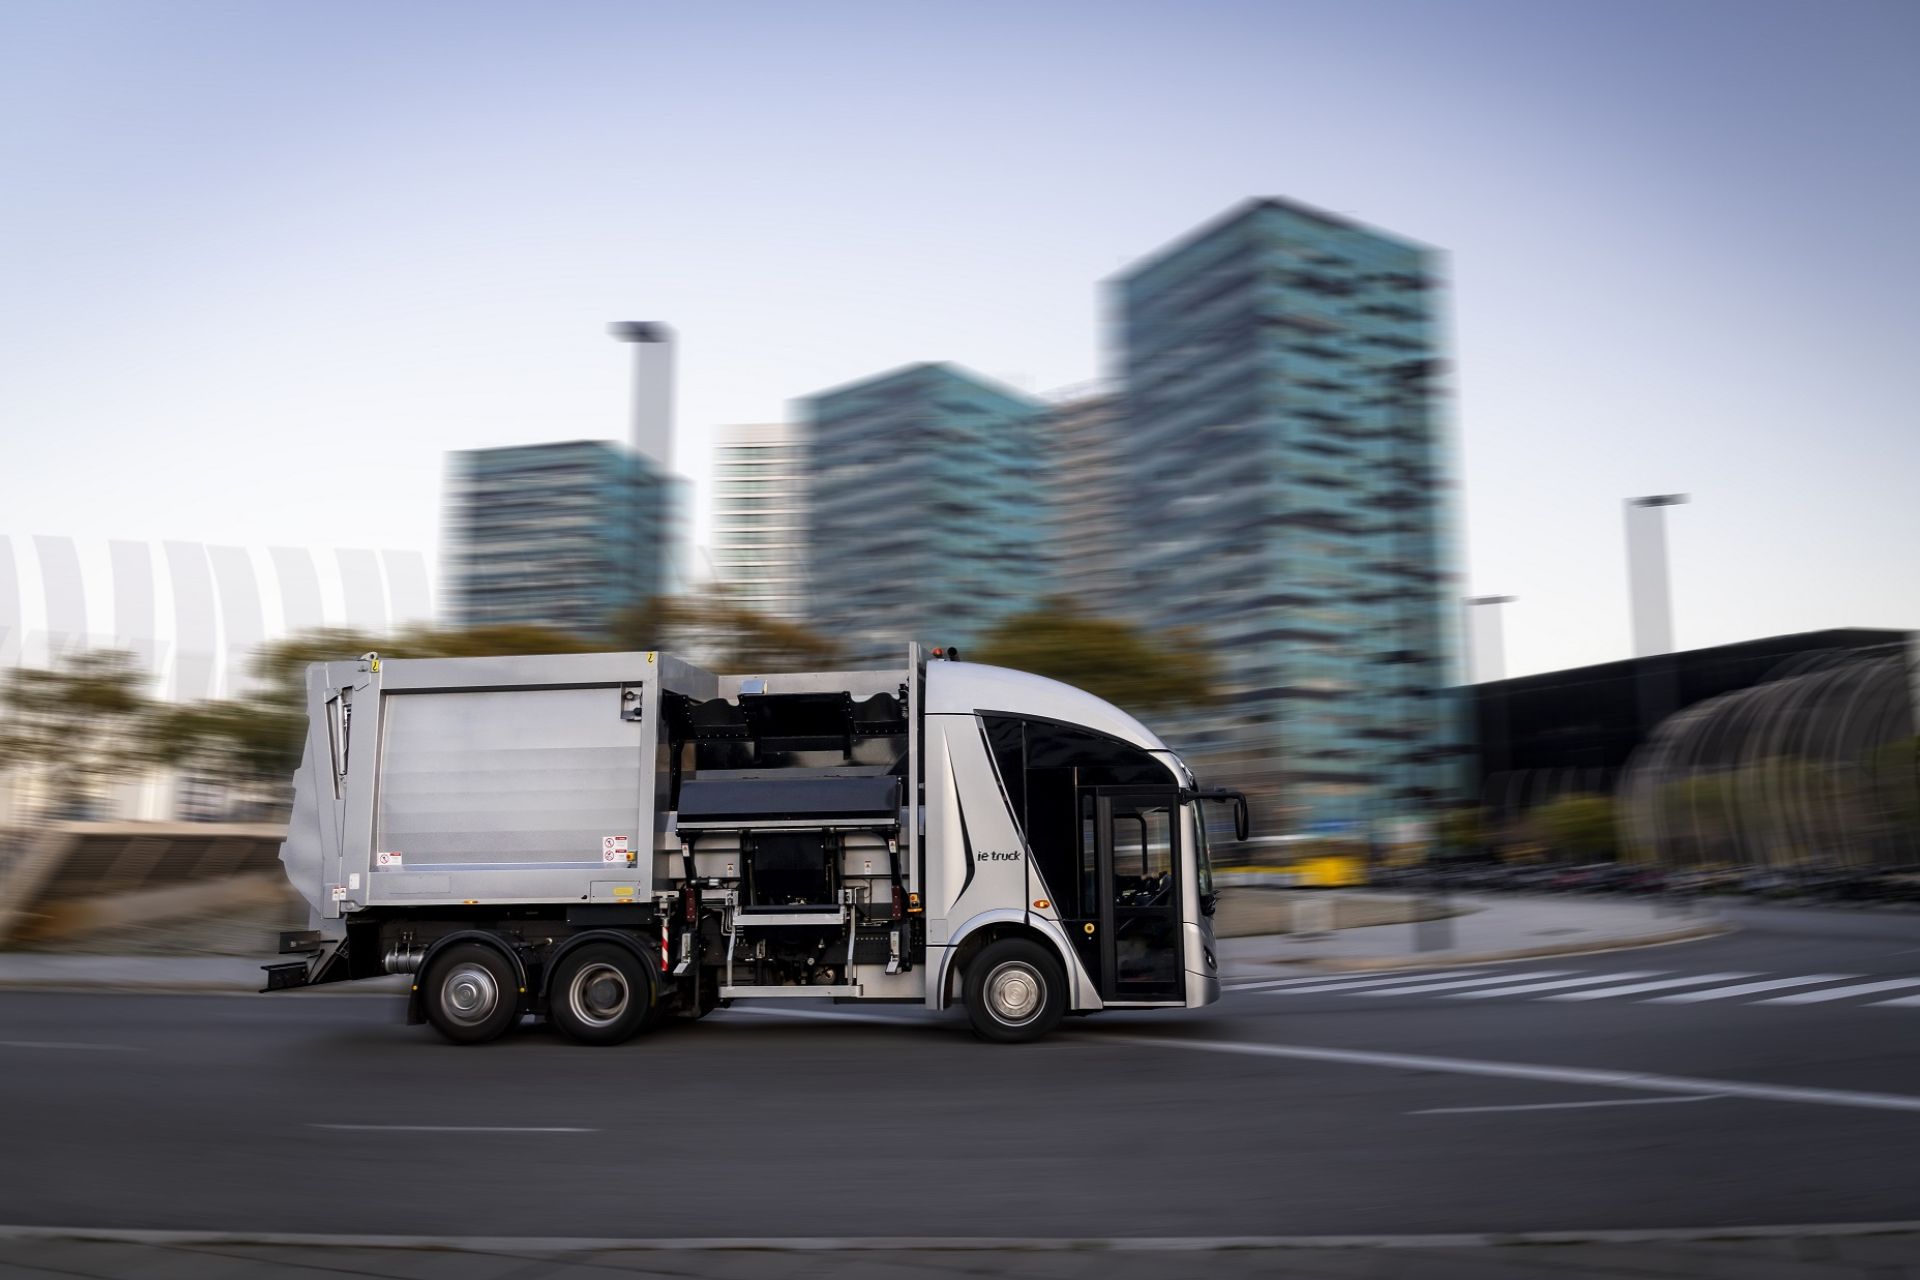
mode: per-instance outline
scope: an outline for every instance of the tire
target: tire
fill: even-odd
[[[475,941],[453,945],[433,960],[419,987],[425,1017],[444,1038],[458,1044],[478,1044],[496,1039],[518,1021],[521,1009],[521,997],[517,973],[507,957],[496,948]]]
[[[1005,939],[990,944],[969,963],[965,976],[964,999],[975,1035],[995,1043],[1021,1043],[1037,1039],[1054,1029],[1065,1013],[1066,981],[1056,958],[1040,944],[1022,939]]]
[[[627,947],[611,942],[595,942],[581,946],[564,956],[554,971],[548,990],[549,1019],[554,1027],[569,1039],[586,1045],[616,1045],[652,1023],[658,995],[650,972]]]

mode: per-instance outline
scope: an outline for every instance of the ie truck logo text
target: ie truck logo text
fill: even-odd
[[[976,860],[980,862],[1007,861],[1018,861],[1022,855],[1018,852],[983,851],[976,851]]]

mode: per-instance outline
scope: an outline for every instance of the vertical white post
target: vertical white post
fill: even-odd
[[[1671,596],[1663,508],[1688,502],[1687,494],[1667,494],[1627,499],[1625,513],[1634,656],[1646,657],[1674,651]]]

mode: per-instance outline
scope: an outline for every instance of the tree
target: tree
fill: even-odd
[[[306,719],[304,710],[293,710],[263,699],[255,702],[217,701],[156,707],[147,732],[150,760],[222,785],[229,792],[229,805],[265,815],[290,803],[289,785],[300,760]]]
[[[832,669],[843,661],[838,645],[799,624],[770,617],[722,595],[700,601],[660,597],[621,612],[612,621],[607,639],[610,647],[621,650],[669,650],[684,654],[702,665],[725,672],[762,674]]]
[[[1488,843],[1488,814],[1482,807],[1466,805],[1447,808],[1440,813],[1438,823],[1439,843],[1454,856],[1469,856],[1483,853]]]
[[[1558,851],[1568,852],[1584,859],[1612,858],[1617,846],[1616,820],[1614,802],[1609,798],[1597,795],[1568,795],[1559,797],[1536,807],[1528,815],[1528,822],[1542,842]]]
[[[131,653],[106,649],[63,656],[51,669],[16,668],[0,684],[0,768],[14,769],[40,784],[49,808],[56,814],[81,815],[98,808],[110,783],[138,774],[146,759],[146,723],[153,705],[145,690],[149,679]]]
[[[968,656],[984,663],[1014,668],[1068,682],[1132,712],[1149,712],[1203,706],[1214,698],[1219,667],[1209,648],[1193,633],[1176,628],[1152,636],[1121,620],[1088,612],[1072,600],[1054,599],[1033,610],[1008,617],[987,633]]]

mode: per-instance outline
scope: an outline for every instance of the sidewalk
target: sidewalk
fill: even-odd
[[[1446,903],[1463,914],[1414,923],[1362,926],[1318,934],[1298,933],[1225,939],[1219,944],[1223,978],[1229,982],[1281,977],[1289,973],[1444,966],[1577,953],[1714,936],[1732,929],[1709,908],[1663,901],[1618,901],[1576,897],[1499,895],[1479,897],[1451,896]],[[132,955],[128,956],[0,952],[0,989],[92,990],[229,993],[257,992],[265,984],[261,965],[274,957]],[[391,976],[294,995],[404,992],[407,978]]]
[[[279,957],[124,955],[80,955],[0,951],[0,989],[87,990],[227,994],[259,992],[266,983],[262,965]],[[319,989],[315,993],[359,994],[405,992],[407,978],[402,975]]]
[[[1708,906],[1664,900],[1632,901],[1553,895],[1445,895],[1446,904],[1464,913],[1415,923],[1374,925],[1316,934],[1299,933],[1228,939],[1220,943],[1223,979],[1228,983],[1286,976],[1290,972],[1342,971],[1449,966],[1580,953],[1705,938],[1733,929]]]

